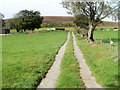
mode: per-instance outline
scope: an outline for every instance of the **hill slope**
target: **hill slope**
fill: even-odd
[[[73,17],[71,16],[42,16],[44,17],[44,21],[55,22],[60,22],[69,23],[67,22],[72,23],[73,23]],[[118,26],[118,22],[111,22],[103,21],[103,23],[98,26],[101,26],[106,27],[104,26],[113,27]],[[12,19],[7,19],[4,21],[8,22]]]
[[[69,22],[73,22],[73,17],[67,16],[42,16],[44,17],[44,21],[55,22],[67,22],[65,23]],[[98,26],[107,26],[111,27],[118,26],[118,22],[111,22],[103,21],[103,23]]]
[[[72,22],[73,21],[73,17],[65,16],[42,16],[44,17],[44,21],[57,22]]]

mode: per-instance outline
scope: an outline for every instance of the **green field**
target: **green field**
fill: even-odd
[[[102,30],[100,29],[107,30],[113,30],[115,28],[119,28],[116,26],[114,27],[96,27],[96,30]]]
[[[67,32],[59,31],[42,31],[36,34],[19,34],[15,35],[3,36],[2,49],[3,58],[2,62],[2,72],[3,88],[34,88],[39,84],[40,80],[44,77],[48,70],[51,66],[54,61],[55,56],[61,46],[65,41],[67,38]]]
[[[67,32],[59,31],[42,31],[48,28],[40,28],[42,29],[38,29],[34,30],[38,33],[34,34],[16,33],[15,29],[12,32],[13,35],[5,36],[1,36],[3,37],[2,46],[2,72],[3,78],[2,76],[3,84],[3,88],[36,88],[40,81],[45,75],[53,63],[56,55],[58,51],[62,44],[66,41],[67,37]],[[94,35],[95,43],[91,44],[85,43],[87,42],[85,38],[81,38],[77,33],[75,33],[78,45],[82,51],[87,64],[92,72],[94,77],[96,78],[97,82],[105,88],[117,88],[119,80],[118,79],[118,61],[114,62],[114,61],[117,57],[116,55],[118,52],[118,42],[120,45],[120,40],[118,37],[118,31],[113,31],[112,29],[108,30],[105,29],[110,28],[112,27],[104,27],[105,31],[102,31],[98,30],[94,32]],[[68,44],[63,58],[61,62],[61,66],[60,73],[59,77],[57,81],[56,88],[83,88],[85,87],[81,79],[80,80],[79,70],[79,66],[75,57],[73,53],[73,46],[72,35],[71,38]],[[110,47],[110,38],[114,43],[114,45]],[[75,31],[73,28],[67,28],[68,30]]]
[[[0,90],[2,87],[2,36],[0,36]]]
[[[73,48],[73,43],[72,36],[71,34],[70,40],[68,44],[63,58],[61,62],[61,65],[60,74],[57,81],[56,88],[84,88],[85,87],[80,77],[79,70],[79,68],[80,70],[79,65],[74,55]]]
[[[118,38],[118,31],[114,31],[110,30],[111,31],[95,31],[94,36],[94,37],[96,41],[94,44],[90,44],[86,43],[86,39],[81,38],[80,35],[76,34],[78,46],[79,46],[83,53],[87,63],[89,65],[90,69],[93,73],[93,74],[96,78],[97,82],[101,84],[103,87],[108,88],[118,88],[118,61],[116,62],[113,61],[117,58],[116,55],[118,53],[117,49],[118,51],[118,42],[120,42]],[[110,47],[110,37],[113,42],[114,42],[114,46]],[[102,40],[102,44],[101,42]]]

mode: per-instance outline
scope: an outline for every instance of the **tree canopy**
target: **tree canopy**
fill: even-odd
[[[20,11],[16,14],[14,20],[15,18],[15,28],[18,30],[24,29],[24,31],[29,30],[34,30],[36,28],[40,28],[43,20],[43,17],[40,16],[40,12],[38,11],[37,11],[29,10],[31,11],[27,10],[22,10]]]
[[[88,19],[85,15],[81,14],[79,15],[75,15],[74,17],[74,21],[73,21],[76,25],[78,27],[82,28],[86,28],[88,25]]]

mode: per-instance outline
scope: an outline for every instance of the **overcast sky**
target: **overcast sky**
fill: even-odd
[[[4,14],[5,16],[5,18],[12,18],[16,12],[17,13],[19,12],[17,11],[24,10],[24,9],[31,10],[40,11],[41,15],[44,16],[72,16],[68,14],[67,15],[67,10],[64,8],[63,8],[61,4],[60,4],[62,0],[0,0],[0,12]],[[106,21],[111,21],[110,19],[106,19]]]
[[[66,11],[68,10],[65,9],[61,7],[63,6],[59,3],[61,3],[61,0],[0,0],[0,12],[4,14],[5,16],[5,18],[12,18],[14,14],[21,10],[27,9],[29,10],[33,10],[40,11],[41,15],[44,16],[70,16],[72,15],[68,15]]]

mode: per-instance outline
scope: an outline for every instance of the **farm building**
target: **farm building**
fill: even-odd
[[[0,34],[10,34],[10,30],[5,28],[0,28]]]

